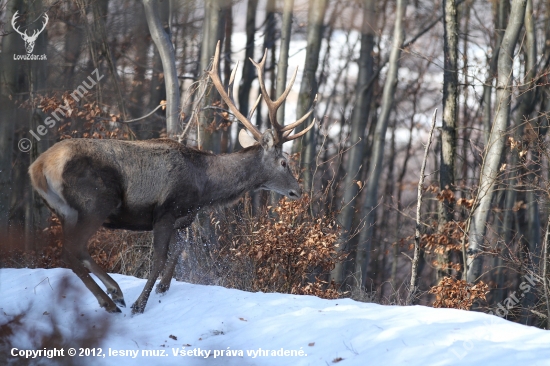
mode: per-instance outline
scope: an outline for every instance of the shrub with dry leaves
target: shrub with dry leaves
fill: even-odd
[[[486,300],[486,295],[489,291],[488,285],[481,281],[475,284],[470,284],[463,280],[457,280],[450,277],[444,277],[438,285],[432,287],[429,292],[436,295],[436,299],[433,304],[433,307],[438,308],[452,308],[465,310],[469,310],[476,299]]]
[[[259,219],[248,221],[252,235],[240,235],[237,239],[233,238],[226,254],[241,258],[247,258],[252,261],[252,265],[254,272],[253,286],[255,291],[276,292],[299,294],[309,294],[325,298],[336,298],[340,296],[333,285],[322,280],[323,276],[329,273],[334,267],[336,262],[343,259],[343,254],[337,253],[335,247],[339,234],[340,229],[334,220],[325,216],[316,218],[312,217],[309,213],[310,198],[305,194],[300,200],[292,201],[283,198],[277,207],[270,207],[270,212]]]

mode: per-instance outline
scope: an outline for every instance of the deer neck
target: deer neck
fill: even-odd
[[[266,175],[262,165],[262,152],[260,146],[256,146],[231,154],[211,155],[206,159],[207,167],[207,182],[201,199],[203,205],[209,205],[222,204],[233,201],[241,196],[248,191],[257,189],[264,183]]]

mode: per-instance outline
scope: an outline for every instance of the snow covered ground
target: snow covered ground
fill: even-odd
[[[66,358],[70,347],[75,347],[74,364],[83,365],[368,365],[550,365],[550,333],[536,328],[523,326],[486,314],[448,309],[437,309],[421,306],[407,307],[366,304],[347,299],[325,300],[314,297],[279,294],[251,293],[214,286],[193,285],[174,281],[169,292],[162,296],[152,293],[144,314],[132,317],[128,307],[120,314],[108,314],[98,307],[97,301],[72,272],[66,269],[0,269],[0,326],[22,312],[26,314],[8,342],[8,352],[23,356],[9,357],[8,363],[20,364],[27,350],[30,358],[40,345],[40,336],[51,331],[55,322],[63,339],[56,344],[61,344]],[[114,278],[121,287],[129,304],[136,300],[146,280],[115,274]],[[107,324],[110,328],[100,340],[78,344],[83,337],[99,333]],[[37,357],[32,364],[57,364],[61,359]],[[87,352],[96,356],[78,356]]]

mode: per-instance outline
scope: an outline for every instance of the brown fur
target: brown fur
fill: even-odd
[[[45,176],[43,172],[44,166],[44,160],[36,160],[29,168],[29,172],[31,180],[32,185],[38,189],[44,192],[48,191],[47,181]]]

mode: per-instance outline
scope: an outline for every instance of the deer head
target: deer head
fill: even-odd
[[[301,196],[301,190],[289,167],[288,162],[282,151],[282,145],[286,142],[299,138],[308,132],[314,125],[317,120],[313,119],[312,123],[299,133],[290,135],[295,128],[306,120],[313,112],[317,99],[317,95],[311,107],[303,117],[285,126],[277,120],[277,110],[285,101],[294,83],[298,70],[296,69],[286,89],[276,101],[272,100],[266,89],[263,76],[267,50],[259,63],[251,60],[257,70],[261,91],[249,114],[248,118],[243,115],[236,106],[233,99],[233,85],[238,63],[231,73],[227,92],[219,77],[218,67],[220,54],[220,44],[218,41],[211,70],[207,71],[215,87],[230,110],[252,135],[251,137],[243,128],[239,133],[239,142],[245,148],[259,144],[263,151],[263,166],[266,172],[266,183],[259,188],[275,191],[295,200]],[[261,133],[250,120],[262,98],[267,105],[269,118],[272,128]]]
[[[12,22],[11,23],[13,28],[17,33],[21,35],[25,43],[26,53],[32,53],[37,38],[45,28],[47,24],[49,19],[48,15],[44,12],[44,21],[42,27],[42,29],[38,30],[34,30],[32,35],[28,36],[25,29],[25,32],[21,32],[15,23],[16,20],[19,16],[17,10],[12,18]]]

